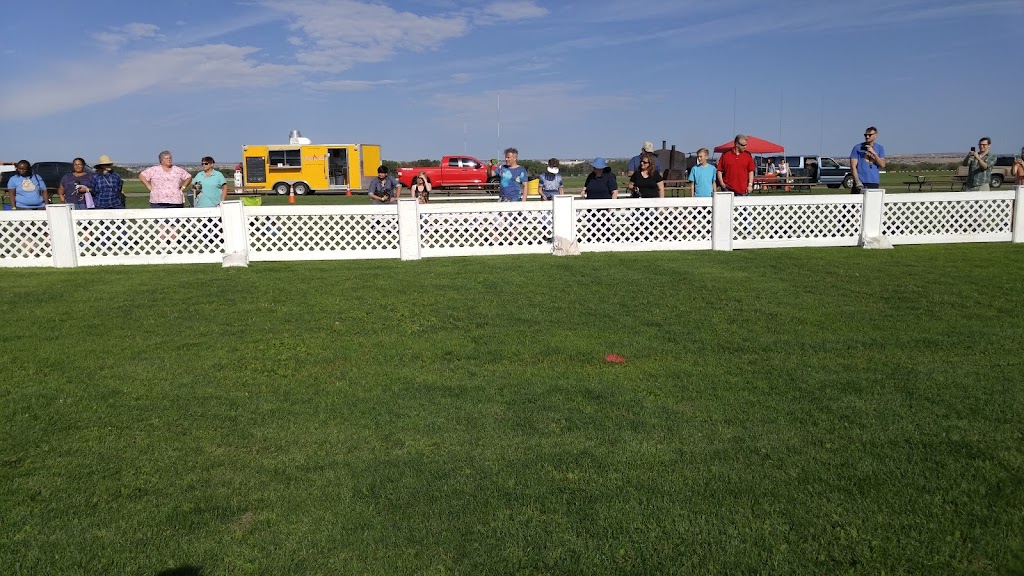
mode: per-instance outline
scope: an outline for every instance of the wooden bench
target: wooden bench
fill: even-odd
[[[755,178],[754,185],[754,192],[777,191],[809,191],[814,184],[809,177],[791,177],[787,179],[773,179]]]

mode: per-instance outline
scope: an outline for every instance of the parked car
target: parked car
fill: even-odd
[[[404,187],[410,187],[414,177],[421,172],[425,172],[433,187],[437,189],[452,188],[485,188],[487,183],[495,180],[490,174],[491,170],[488,165],[475,158],[466,156],[443,156],[440,166],[403,167],[399,168],[397,174],[398,179]]]
[[[811,155],[802,155],[798,156],[785,156],[790,171],[790,175],[794,177],[810,177],[812,183],[824,184],[829,188],[836,188],[843,187],[851,190],[853,183],[853,179],[849,165],[830,157],[822,157]],[[763,175],[767,157],[780,158],[780,156],[756,156],[757,175]],[[775,161],[777,167],[779,162]]]
[[[66,174],[72,171],[72,163],[59,161],[34,162],[31,166],[32,173],[40,176],[43,180],[45,186],[50,194],[56,194],[61,178]],[[3,172],[0,182],[0,189],[6,190],[9,180],[16,172]],[[91,174],[95,171],[87,164],[84,171]]]
[[[990,188],[998,188],[1006,181],[1013,181],[1013,167],[1015,160],[1015,156],[997,156],[991,171],[990,182]],[[965,181],[967,173],[967,166],[961,165],[957,167],[956,179]]]

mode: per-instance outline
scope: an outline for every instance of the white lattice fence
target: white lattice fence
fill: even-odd
[[[396,258],[399,253],[399,232],[396,206],[381,206],[360,207],[344,206],[265,207],[244,207],[250,260],[257,261],[350,259],[371,258]]]
[[[19,210],[0,213],[0,266],[12,267],[52,266],[53,262],[51,241],[47,214],[42,211]]]
[[[115,210],[72,211],[79,264],[86,265],[179,263],[197,263],[220,262],[223,254],[223,229],[220,209],[215,208],[187,208],[183,209]]]
[[[576,214],[575,223],[575,234],[582,251],[629,251],[710,249],[712,242],[712,200],[708,198],[680,198],[673,199],[601,200],[580,201],[574,204]]]
[[[857,244],[860,236],[863,207],[863,197],[859,195],[841,196],[827,195],[792,197],[737,197],[734,201],[732,220],[733,243],[736,248],[780,247],[785,246],[851,246]]]
[[[422,257],[498,254],[546,253],[550,251],[550,244],[545,241],[553,236],[553,220],[551,203],[547,202],[527,203],[470,203],[439,205],[419,205],[419,225],[420,253]]]
[[[895,194],[886,196],[882,228],[882,232],[894,244],[1005,241],[1011,240],[1012,234],[1014,199],[1014,191],[994,192],[964,192],[933,194]]]
[[[735,197],[730,193],[716,193],[714,198],[686,198],[588,201],[563,196],[548,202],[508,203],[462,203],[419,205],[410,199],[388,206],[313,206],[245,207],[238,201],[225,202],[219,208],[75,211],[65,205],[51,205],[44,211],[0,212],[0,267],[223,262],[227,266],[245,265],[249,261],[384,258],[414,259],[437,256],[548,253],[552,236],[578,240],[581,252],[756,248],[803,246],[853,246],[865,237],[865,246],[878,246],[886,236],[893,244],[1003,241],[1024,242],[1024,186],[1013,191],[887,195],[880,189],[863,194],[784,197]]]

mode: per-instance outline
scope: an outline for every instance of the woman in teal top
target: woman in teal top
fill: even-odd
[[[203,171],[199,172],[193,179],[193,185],[197,184],[201,186],[201,190],[198,194],[195,201],[195,207],[215,207],[227,198],[227,185],[226,180],[221,172],[214,170],[214,161],[212,157],[208,156],[202,159]]]

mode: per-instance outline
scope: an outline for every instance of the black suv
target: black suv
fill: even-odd
[[[37,162],[31,165],[31,172],[40,176],[43,180],[45,186],[50,194],[56,194],[62,176],[72,171],[72,162]],[[9,179],[17,173],[15,172],[4,172],[0,184],[0,189],[6,190]],[[87,164],[84,171],[92,175],[95,171]]]

